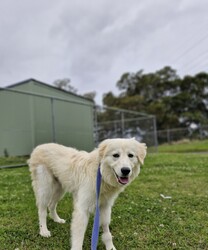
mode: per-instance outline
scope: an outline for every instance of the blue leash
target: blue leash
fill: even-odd
[[[100,171],[100,165],[97,172],[96,187],[96,209],[94,219],[92,234],[91,243],[91,250],[96,250],[97,248],[99,233],[99,223],[100,225],[99,221],[100,217],[99,204],[99,198],[101,182],[102,177]]]

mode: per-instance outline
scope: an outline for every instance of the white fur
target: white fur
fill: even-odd
[[[95,209],[96,185],[96,176],[99,163],[101,168],[102,180],[99,204],[100,206],[100,224],[103,229],[102,239],[107,250],[117,250],[113,244],[112,237],[109,228],[111,217],[111,209],[115,200],[119,194],[140,172],[140,165],[143,164],[146,153],[146,145],[138,142],[134,138],[130,139],[108,139],[102,142],[97,149],[89,153],[60,145],[52,143],[40,145],[34,149],[28,162],[31,171],[32,183],[35,195],[39,218],[40,234],[45,237],[50,237],[51,234],[47,227],[46,219],[47,215],[47,208],[49,209],[50,215],[55,222],[62,223],[66,222],[59,217],[56,211],[56,207],[58,202],[67,191],[73,193],[74,208],[71,225],[71,250],[82,250],[84,237],[87,226],[90,213],[93,213]],[[128,173],[124,175],[124,168],[128,169]]]

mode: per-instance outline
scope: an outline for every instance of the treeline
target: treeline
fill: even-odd
[[[208,124],[208,74],[204,72],[191,76],[189,75],[182,78],[178,76],[176,71],[170,67],[167,66],[153,73],[145,73],[141,70],[135,73],[127,73],[123,74],[117,83],[117,86],[121,93],[117,97],[111,92],[104,94],[103,100],[103,104],[107,106],[131,110],[156,115],[157,121],[157,129],[163,129],[181,127],[186,127],[193,123],[199,126]]]

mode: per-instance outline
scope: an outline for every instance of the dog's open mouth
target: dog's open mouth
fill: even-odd
[[[121,177],[117,176],[118,182],[123,185],[127,184],[129,182],[129,178],[127,177]]]
[[[114,170],[115,175],[117,179],[120,184],[125,185],[129,182],[129,177],[124,176],[122,177],[118,176]]]

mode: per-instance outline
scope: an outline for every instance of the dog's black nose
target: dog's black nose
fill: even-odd
[[[121,168],[121,173],[125,176],[126,176],[130,173],[130,169],[128,167],[125,167]]]

